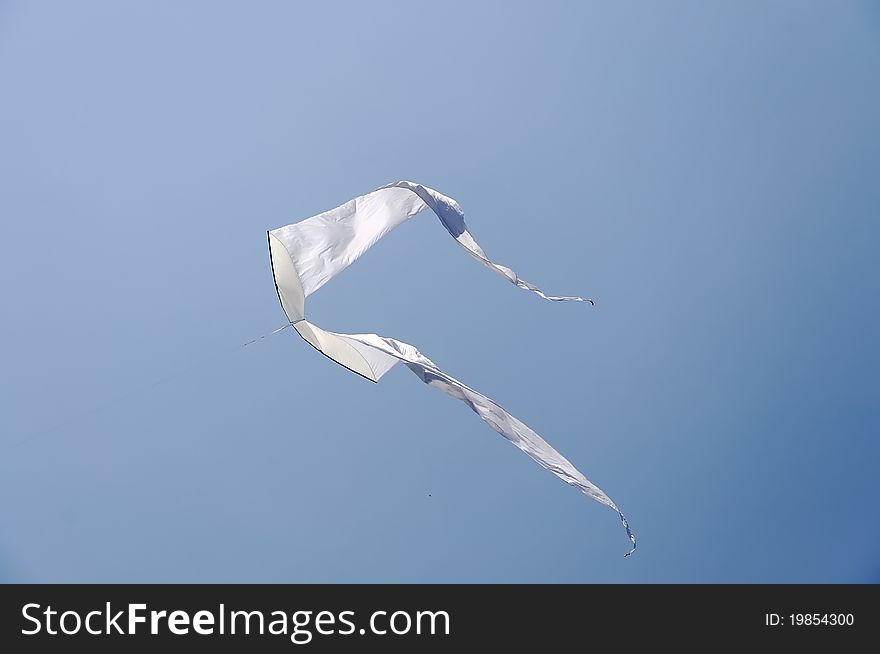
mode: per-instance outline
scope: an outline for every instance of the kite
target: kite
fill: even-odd
[[[353,199],[338,207],[293,224],[268,231],[270,261],[278,297],[289,323],[306,342],[340,365],[376,383],[398,362],[402,362],[426,384],[462,401],[486,423],[540,465],[593,499],[617,512],[633,546],[625,556],[635,551],[636,539],[624,515],[607,494],[589,480],[538,434],[495,402],[444,372],[414,346],[395,339],[372,334],[343,334],[324,330],[305,319],[304,300],[353,263],[382,238],[404,222],[429,208],[459,245],[476,260],[517,286],[550,301],[593,302],[589,299],[575,296],[552,296],[519,277],[512,269],[491,261],[469,232],[464,220],[464,213],[456,201],[428,187],[408,181],[399,181]]]

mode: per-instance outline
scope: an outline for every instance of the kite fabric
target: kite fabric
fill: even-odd
[[[612,500],[539,435],[492,400],[447,374],[411,344],[373,334],[343,334],[326,331],[304,319],[304,300],[354,262],[379,240],[405,221],[430,207],[457,243],[479,262],[522,289],[530,291],[547,300],[589,302],[593,300],[574,296],[552,296],[519,277],[512,269],[492,262],[468,231],[462,210],[456,201],[430,188],[408,181],[399,181],[358,197],[334,209],[268,232],[270,259],[278,297],[290,324],[309,344],[344,367],[376,382],[398,362],[402,362],[426,384],[462,401],[493,429],[511,442],[537,463],[580,491],[617,512],[632,544],[628,556],[635,550],[636,540],[625,517]]]

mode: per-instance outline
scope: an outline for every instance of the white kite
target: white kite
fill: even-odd
[[[552,301],[593,301],[581,297],[550,296],[520,277],[511,268],[491,262],[468,231],[462,210],[456,201],[430,188],[408,181],[399,181],[349,201],[340,206],[297,223],[269,231],[268,236],[271,265],[279,299],[290,324],[308,343],[336,362],[375,383],[398,362],[402,362],[425,383],[463,402],[490,426],[543,467],[592,498],[617,512],[632,543],[628,556],[635,550],[636,540],[625,517],[612,500],[539,435],[492,400],[448,375],[413,346],[394,339],[371,334],[341,334],[323,330],[304,318],[304,300],[354,262],[390,231],[427,208],[431,209],[460,246],[478,261],[519,287]]]

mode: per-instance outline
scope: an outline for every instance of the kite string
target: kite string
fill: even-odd
[[[262,340],[283,330],[291,326],[291,323],[288,323],[269,333],[261,336],[257,338],[251,340],[243,344],[242,347],[247,347]]]
[[[147,390],[154,390],[159,386],[189,374],[205,363],[201,360],[181,367],[171,374],[156,380],[146,385],[130,390],[84,410],[79,411],[65,419],[58,419],[54,423],[30,432],[22,437],[5,444],[4,447],[18,447],[70,423],[71,419],[84,419],[90,416],[103,411]],[[288,323],[281,327],[232,349],[226,349],[227,355],[233,351],[240,351],[249,346],[282,331],[292,325]]]

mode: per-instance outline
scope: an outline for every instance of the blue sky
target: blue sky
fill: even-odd
[[[878,239],[880,235],[880,10],[871,2],[418,3],[0,2],[0,284],[4,308],[0,331],[0,580],[47,582],[880,582],[878,490]],[[375,332],[412,342],[454,376],[492,397],[541,433],[623,507],[640,539],[637,555],[623,559],[628,543],[615,515],[544,472],[459,405],[396,369],[375,386],[332,364],[287,331],[242,350],[241,344],[284,323],[268,265],[265,231],[320,212],[397,178],[419,181],[457,199],[487,253],[552,293],[592,295],[598,306],[551,304],[517,290],[466,257],[429,213],[408,223],[309,301],[310,318],[335,331]]]

